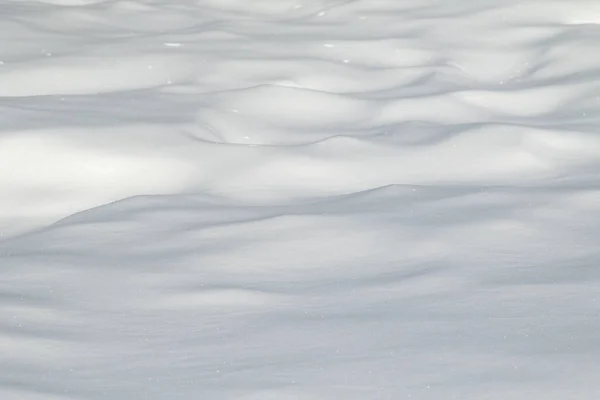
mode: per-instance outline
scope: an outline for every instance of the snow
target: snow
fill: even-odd
[[[238,400],[427,399],[596,399],[600,394],[600,269],[600,136],[600,3],[589,0],[479,0],[459,2],[432,0],[72,0],[0,1],[0,249],[0,400],[193,399]]]

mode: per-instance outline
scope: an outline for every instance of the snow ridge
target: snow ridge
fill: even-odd
[[[597,241],[600,212],[599,171],[600,7],[593,1],[478,1],[461,3],[430,0],[180,0],[47,0],[33,2],[3,1],[0,32],[9,39],[0,49],[0,235],[0,398],[9,400],[88,399],[438,399],[595,399],[598,392]]]

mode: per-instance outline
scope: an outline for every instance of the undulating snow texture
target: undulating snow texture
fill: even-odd
[[[398,399],[595,400],[600,396],[600,1],[532,0],[84,0],[2,1],[0,9],[0,400],[394,400]]]

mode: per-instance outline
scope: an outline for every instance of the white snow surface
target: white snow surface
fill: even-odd
[[[594,0],[48,0],[40,1],[0,0],[0,400],[374,400],[395,399],[594,400],[600,397],[600,2]]]

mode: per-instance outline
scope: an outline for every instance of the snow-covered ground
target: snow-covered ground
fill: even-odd
[[[2,0],[0,4],[0,400],[394,400],[398,399],[593,400],[600,398],[600,4],[595,0],[48,0],[40,1]]]

